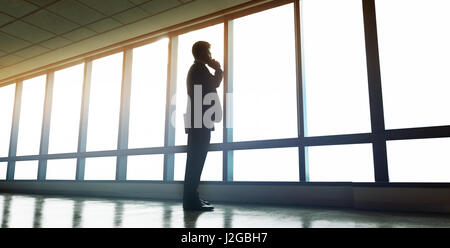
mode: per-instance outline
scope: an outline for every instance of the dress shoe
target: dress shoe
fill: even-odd
[[[207,205],[201,202],[198,202],[193,204],[189,203],[183,203],[183,209],[187,211],[213,211],[214,209],[214,207]]]
[[[211,205],[210,202],[204,199],[201,199],[200,197],[200,202],[206,205]]]

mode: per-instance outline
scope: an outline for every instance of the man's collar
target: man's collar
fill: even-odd
[[[194,63],[198,63],[204,65],[206,64],[202,62],[201,61],[196,59],[194,62]]]

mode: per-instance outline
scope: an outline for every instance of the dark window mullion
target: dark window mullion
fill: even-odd
[[[176,107],[172,102],[172,99],[175,99],[177,82],[177,68],[178,46],[178,36],[172,36],[169,38],[168,51],[168,64],[167,77],[165,115],[165,124],[164,145],[165,147],[174,146],[175,142],[175,123],[172,123],[172,118],[175,113]],[[175,153],[164,153],[164,162],[163,181],[174,181],[174,161]]]
[[[232,100],[233,92],[233,20],[225,20],[224,27],[224,75],[223,108],[224,112],[223,117],[223,143],[233,142],[233,126],[232,128],[233,120],[233,98]],[[223,181],[233,181],[234,162],[233,157],[233,150],[225,149],[223,151]]]
[[[362,0],[364,21],[367,66],[369,95],[371,118],[372,133],[374,134],[373,150],[375,179],[376,182],[388,182],[389,180],[386,149],[385,128],[384,121],[383,104],[381,83],[380,66],[378,45],[376,19],[375,4],[375,0]]]
[[[54,72],[47,73],[47,75],[44,106],[41,134],[40,148],[39,155],[48,155],[49,140],[50,128],[51,114],[53,94],[54,78]],[[39,159],[37,180],[41,181],[45,180],[46,176],[47,166],[47,159]]]
[[[122,74],[121,99],[120,106],[119,125],[118,140],[117,149],[120,150],[128,149],[129,126],[130,108],[131,83],[132,65],[133,49],[129,49],[124,51],[123,55]],[[116,162],[116,180],[120,180],[122,181],[126,180],[127,164],[127,155],[118,155]]]
[[[298,137],[300,141],[298,149],[299,165],[299,180],[302,182],[309,181],[309,176],[307,162],[307,152],[303,141],[305,136],[305,103],[304,92],[303,61],[303,57],[301,33],[301,6],[300,1],[295,1],[294,4],[295,37],[296,63],[296,74],[297,114],[297,121]]]
[[[82,100],[80,116],[79,134],[78,143],[78,147],[77,152],[78,154],[87,152],[86,151],[87,132],[88,124],[89,100],[90,100],[91,77],[92,71],[92,61],[86,61],[84,67],[83,89],[82,96]],[[84,181],[85,163],[85,157],[78,157],[77,161],[76,176],[76,181]]]
[[[10,144],[8,156],[9,160],[8,162],[6,180],[10,181],[14,180],[15,168],[16,161],[10,158],[16,157],[19,126],[21,107],[22,97],[23,83],[24,82],[20,81],[16,83],[16,85],[14,102],[13,115],[10,139]]]

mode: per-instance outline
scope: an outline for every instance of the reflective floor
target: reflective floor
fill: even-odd
[[[0,223],[2,228],[29,227],[41,227],[48,228],[59,227],[63,228],[96,227],[146,227],[155,228],[188,227],[242,227],[246,228],[255,227],[319,228],[326,227],[336,228],[347,227],[435,227],[450,227],[450,215],[362,211],[343,209],[333,209],[267,206],[240,204],[214,204],[216,210],[212,212],[184,212],[181,202],[173,201],[130,200],[78,197],[63,197],[0,193]]]

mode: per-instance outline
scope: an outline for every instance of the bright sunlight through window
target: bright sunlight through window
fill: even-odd
[[[297,137],[296,81],[295,76],[295,45],[294,14],[293,3],[240,18],[233,21],[234,34],[233,71],[233,140],[238,141]]]
[[[377,24],[379,47],[385,123],[387,129],[433,126],[450,125],[450,116],[447,112],[450,108],[450,76],[449,72],[450,64],[450,33],[449,29],[450,19],[450,1],[442,0],[398,0],[394,1],[384,0],[376,0]]]
[[[306,110],[305,115],[306,120],[305,135],[310,136],[330,135],[341,134],[371,132],[365,47],[362,1],[308,0],[302,0],[301,5],[302,24],[301,22],[302,35],[305,97]]]
[[[17,149],[17,155],[34,155],[39,154],[43,116],[46,81],[46,74],[38,77],[23,81],[22,101],[21,104],[18,140]]]

